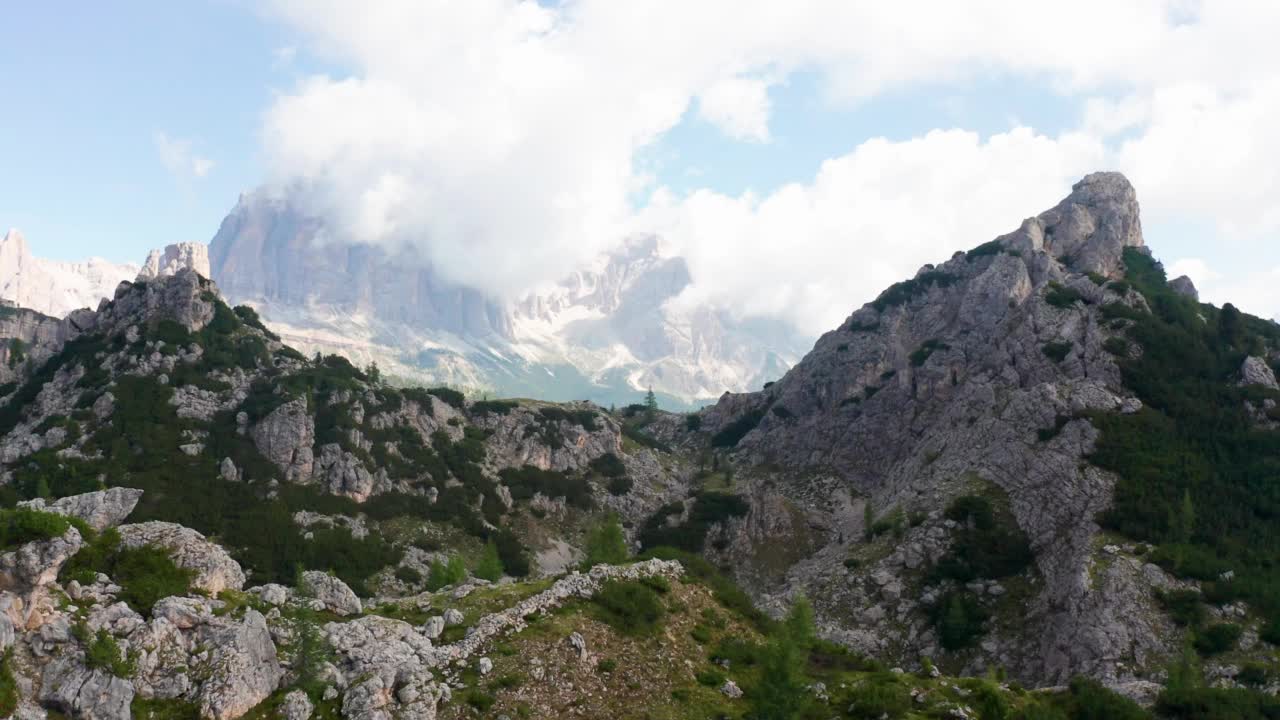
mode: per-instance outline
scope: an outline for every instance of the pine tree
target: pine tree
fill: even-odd
[[[586,544],[586,557],[584,564],[588,568],[601,563],[610,564],[620,564],[627,560],[629,553],[622,529],[616,517],[610,517],[588,533]]]
[[[496,542],[491,539],[486,545],[480,561],[473,574],[479,578],[493,582],[501,578],[504,571]]]
[[[754,712],[752,716],[758,720],[790,720],[801,716],[808,698],[807,682],[804,673],[808,651],[812,644],[814,634],[812,609],[805,598],[798,598],[763,653],[760,663],[760,679],[750,695]]]
[[[381,384],[381,373],[376,361],[372,361],[366,369],[366,373],[373,384]]]
[[[655,393],[653,391],[651,386],[647,391],[644,402],[647,414],[651,418],[658,409],[658,404]]]

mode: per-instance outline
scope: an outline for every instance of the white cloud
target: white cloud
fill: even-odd
[[[204,178],[216,164],[211,160],[194,152],[192,141],[180,138],[174,138],[158,130],[153,136],[153,141],[161,162],[169,172],[181,181]]]
[[[1166,265],[1167,275],[1171,278],[1186,275],[1192,280],[1199,292],[1201,301],[1221,306],[1229,302],[1253,314],[1280,321],[1280,292],[1276,292],[1280,284],[1280,264],[1233,273],[1218,272],[1205,260],[1198,258],[1183,258]]]
[[[642,227],[657,227],[689,259],[696,284],[681,300],[685,302],[711,302],[748,315],[782,316],[813,335],[835,326],[854,308],[870,300],[887,285],[913,273],[920,265],[945,261],[954,251],[967,249],[1016,228],[1020,220],[1050,207],[1069,191],[1072,182],[1101,163],[1105,151],[1095,140],[1077,134],[1052,139],[1021,128],[983,140],[969,131],[935,131],[909,142],[868,141],[847,155],[826,161],[812,183],[789,185],[763,198],[749,194],[733,198],[702,190],[681,201],[661,192],[637,222]]]
[[[1280,3],[1258,0],[1035,3],[983,0],[965,3],[736,0],[617,2],[613,0],[568,0],[553,7],[514,0],[389,0],[359,4],[336,0],[272,0],[272,11],[309,37],[309,49],[352,71],[349,77],[312,76],[278,99],[268,112],[262,139],[274,184],[289,188],[342,232],[370,242],[417,242],[447,277],[508,297],[557,277],[646,221],[676,234],[692,258],[698,294],[743,311],[785,314],[809,329],[824,327],[877,289],[950,251],[981,242],[1056,201],[1078,175],[1110,164],[1131,174],[1147,213],[1217,218],[1220,231],[1249,243],[1280,229],[1277,176],[1280,62],[1273,44],[1280,31]],[[769,139],[770,89],[799,69],[818,72],[829,101],[856,102],[913,86],[961,86],[976,76],[1012,76],[1047,84],[1080,101],[1079,131],[1050,139],[1022,129],[985,139],[964,132],[935,132],[907,142],[866,141],[846,156],[828,161],[810,184],[789,186],[765,197],[727,197],[703,190],[681,200],[659,189],[652,206],[635,215],[627,200],[648,182],[635,156],[686,117],[690,108],[734,139]]]

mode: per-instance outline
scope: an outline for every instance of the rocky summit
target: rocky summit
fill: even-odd
[[[1135,189],[1118,173],[1084,177],[1062,202],[1000,237],[923,268],[854,312],[776,379],[692,413],[664,412],[657,397],[623,407],[477,398],[447,387],[405,387],[339,356],[299,353],[250,307],[227,304],[199,248],[175,247],[153,257],[97,307],[57,317],[18,307],[0,313],[0,714],[20,718],[596,718],[1276,718],[1280,632],[1280,475],[1280,327],[1234,309],[1202,304],[1185,278],[1170,282],[1144,242]],[[617,305],[605,272],[544,302],[526,302],[517,319],[550,323],[568,304]],[[478,309],[468,317],[501,336],[509,318]],[[236,237],[275,243],[247,214]],[[414,314],[465,296],[426,293]],[[659,262],[646,276],[679,280],[679,268]],[[225,270],[239,255],[220,247],[212,262]]]

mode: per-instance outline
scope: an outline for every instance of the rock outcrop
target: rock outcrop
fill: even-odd
[[[252,438],[259,451],[280,469],[287,482],[304,483],[311,481],[314,465],[315,423],[305,398],[299,398],[280,405],[252,428]]]
[[[362,609],[361,602],[354,592],[344,583],[339,579],[327,573],[316,571],[307,571],[302,574],[303,589],[307,596],[319,602],[324,609],[337,615],[342,616],[361,614]]]
[[[95,531],[100,531],[117,525],[124,521],[136,506],[142,495],[142,490],[127,488],[113,488],[106,490],[66,497],[50,502],[38,499],[19,503],[19,506],[74,517],[84,521]]]
[[[1272,369],[1262,357],[1250,356],[1245,359],[1241,368],[1241,385],[1258,385],[1271,390],[1280,390],[1280,386]]]
[[[166,246],[163,250],[152,250],[149,254],[138,274],[137,279],[141,281],[151,280],[171,276],[184,269],[189,269],[206,278],[211,277],[208,246],[203,243],[189,242],[182,242]]]
[[[228,589],[239,590],[243,587],[246,579],[243,571],[237,562],[220,546],[208,540],[197,531],[173,523],[158,521],[151,521],[132,525],[124,525],[119,528],[122,547],[151,546],[166,549],[177,566],[194,571],[192,586],[214,595]]]

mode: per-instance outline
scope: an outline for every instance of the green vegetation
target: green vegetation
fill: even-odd
[[[429,573],[426,585],[427,589],[433,592],[447,586],[458,584],[466,578],[467,573],[463,562],[460,556],[453,555],[445,563],[437,559],[432,561],[429,568]]]
[[[1215,623],[1196,635],[1194,645],[1197,651],[1206,656],[1216,655],[1234,649],[1242,633],[1242,628],[1238,625],[1230,623]]]
[[[1056,363],[1061,363],[1067,356],[1073,348],[1073,343],[1068,341],[1062,342],[1055,341],[1045,344],[1042,348],[1042,353]]]
[[[16,680],[12,668],[12,658],[13,652],[12,648],[7,648],[0,660],[0,717],[11,717],[16,709],[19,699],[19,693]]]
[[[1147,299],[1151,313],[1116,304],[1104,306],[1104,315],[1128,319],[1128,338],[1143,348],[1138,356],[1119,359],[1124,384],[1142,400],[1144,409],[1130,415],[1094,413],[1090,420],[1102,433],[1090,461],[1119,475],[1113,507],[1098,518],[1104,527],[1160,546],[1151,559],[1180,575],[1213,581],[1225,570],[1234,570],[1233,591],[1274,621],[1280,621],[1280,564],[1273,562],[1280,545],[1280,488],[1274,480],[1280,467],[1280,434],[1257,428],[1244,407],[1257,389],[1237,387],[1236,378],[1243,359],[1278,343],[1280,327],[1243,314],[1228,304],[1219,310],[1169,290],[1161,264],[1134,249],[1125,249],[1126,279]]]
[[[945,350],[949,349],[949,345],[936,339],[925,340],[923,344],[909,355],[909,361],[913,367],[922,367],[932,354],[940,350]]]
[[[735,447],[743,437],[756,428],[765,415],[766,408],[759,408],[748,411],[723,427],[712,436],[711,443],[712,447]]]
[[[623,635],[631,636],[654,635],[660,627],[665,613],[659,594],[650,585],[636,581],[621,581],[613,580],[605,583],[592,599],[598,611],[597,617]]]
[[[932,580],[951,579],[963,584],[978,579],[998,579],[1019,574],[1033,563],[1034,556],[1027,538],[1007,509],[998,509],[988,498],[978,495],[966,495],[955,499],[946,510],[946,517],[963,525],[955,532],[951,548],[931,570]]]
[[[496,582],[503,576],[504,568],[499,553],[496,540],[492,539],[485,545],[479,562],[473,574],[478,578],[492,582]]]
[[[926,293],[933,288],[946,288],[958,281],[957,277],[941,271],[931,270],[920,273],[916,278],[893,284],[882,293],[870,304],[878,311],[882,312],[888,308],[904,304],[918,296]]]
[[[949,650],[958,650],[974,646],[985,633],[985,624],[990,614],[983,608],[973,594],[965,591],[955,591],[945,595],[929,608],[929,616],[938,634],[942,647]]]
[[[589,531],[585,543],[585,555],[584,566],[588,568],[601,563],[610,564],[619,564],[625,562],[630,555],[623,533],[622,527],[615,516],[611,516]]]
[[[104,628],[91,635],[87,627],[82,624],[73,627],[73,633],[85,646],[85,665],[91,669],[101,669],[121,678],[130,678],[136,673],[137,651],[132,651],[126,655],[113,636]]]
[[[531,465],[526,465],[519,469],[511,468],[504,469],[499,473],[504,484],[508,486],[514,500],[527,500],[540,493],[550,498],[563,497],[569,505],[580,508],[590,509],[593,505],[591,486],[584,477],[572,476],[562,472],[542,469]]]
[[[30,542],[60,537],[78,522],[59,514],[19,508],[10,510],[0,510],[0,549],[8,549]],[[88,531],[82,523],[78,523],[83,535]]]
[[[800,711],[810,700],[806,675],[808,652],[813,645],[814,637],[812,609],[803,597],[794,602],[788,614],[757,658],[760,668],[759,681],[749,689],[749,699],[754,717],[760,720],[784,720],[797,717]]]
[[[519,406],[518,402],[502,400],[483,400],[472,403],[471,412],[479,414],[491,414],[506,415]]]
[[[1056,282],[1050,282],[1045,297],[1045,301],[1053,307],[1062,308],[1068,308],[1078,302],[1088,302],[1081,293],[1073,288],[1062,285]]]
[[[114,529],[108,529],[90,540],[62,569],[61,576],[67,579],[75,579],[84,584],[92,583],[95,573],[105,573],[123,588],[118,597],[140,613],[149,614],[153,605],[165,597],[187,594],[195,575],[193,571],[178,567],[164,549],[148,546],[129,548],[121,547],[119,533]]]
[[[648,549],[667,546],[692,553],[701,552],[707,535],[713,525],[724,522],[732,518],[744,516],[750,508],[747,502],[739,496],[721,492],[703,491],[696,494],[687,518],[683,523],[669,524],[668,518],[682,514],[685,508],[683,503],[677,502],[663,506],[644,523],[639,536],[642,548]]]

